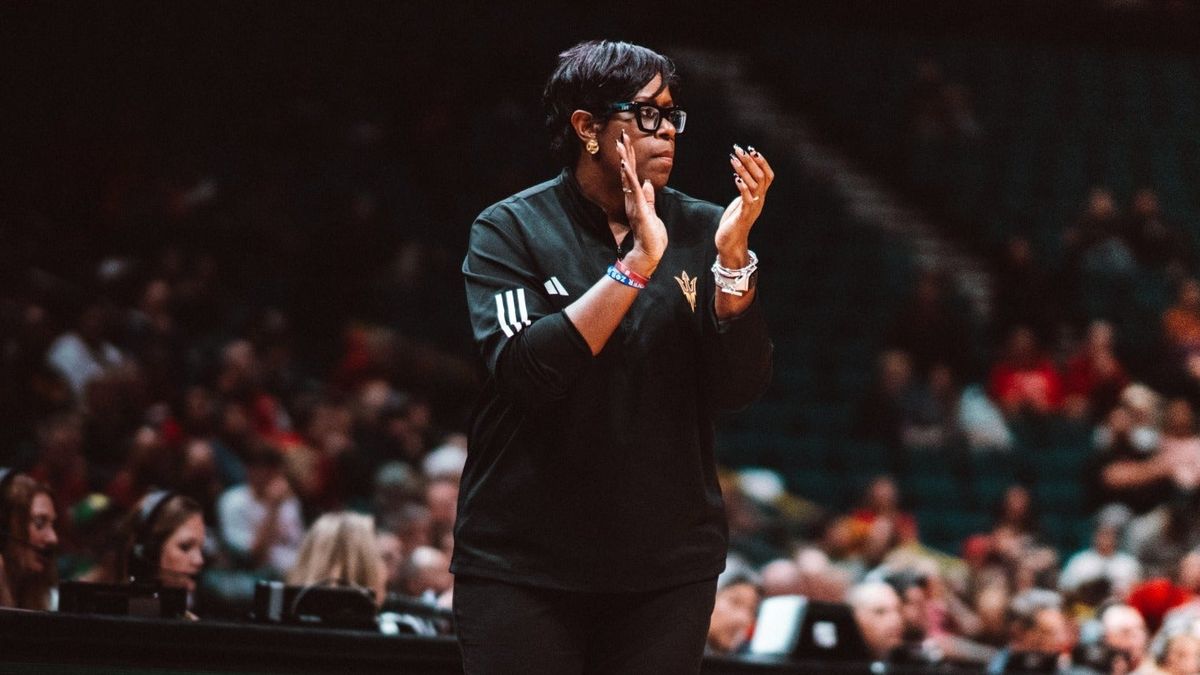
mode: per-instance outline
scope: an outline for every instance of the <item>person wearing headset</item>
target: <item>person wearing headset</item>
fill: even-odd
[[[141,500],[128,525],[126,541],[120,561],[119,579],[136,583],[160,583],[164,586],[186,589],[191,594],[195,589],[197,576],[204,565],[203,549],[206,533],[201,506],[189,497],[167,491],[156,491],[149,494]]]
[[[34,610],[51,610],[55,604],[53,596],[57,583],[56,560],[57,534],[54,527],[57,517],[50,487],[16,471],[5,471],[0,479],[0,606]]]

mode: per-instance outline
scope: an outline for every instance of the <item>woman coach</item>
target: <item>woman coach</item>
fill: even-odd
[[[761,153],[734,145],[727,167],[739,196],[725,209],[667,188],[678,136],[686,130],[687,114],[671,97],[676,74],[670,60],[642,46],[600,40],[580,44],[562,53],[544,93],[553,147],[566,165],[561,175],[487,208],[474,223],[463,269],[473,330],[489,375],[474,415],[455,532],[455,616],[466,672],[625,673],[695,673],[699,667],[718,574],[723,568],[728,537],[713,458],[713,417],[717,411],[745,407],[769,380],[772,348],[756,296],[757,262],[747,239],[774,175]]]

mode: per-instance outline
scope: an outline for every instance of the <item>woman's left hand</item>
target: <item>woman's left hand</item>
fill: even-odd
[[[774,173],[764,156],[751,146],[746,150],[735,144],[730,160],[734,173],[734,182],[739,194],[727,207],[720,221],[715,238],[717,252],[723,266],[736,269],[748,265],[748,237],[752,227],[762,211],[766,194],[774,178]]]

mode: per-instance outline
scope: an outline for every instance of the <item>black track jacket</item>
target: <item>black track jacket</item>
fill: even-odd
[[[713,454],[713,419],[716,411],[742,408],[756,398],[770,379],[772,347],[758,301],[736,319],[718,323],[713,308],[714,235],[723,208],[665,188],[657,194],[656,209],[668,229],[669,245],[656,271],[600,354],[595,356],[562,310],[603,277],[619,252],[602,210],[584,199],[570,171],[485,209],[474,223],[463,269],[472,325],[488,374],[474,413],[459,501],[452,569],[456,574],[481,576],[519,584],[572,591],[625,592],[655,590],[716,576],[723,570],[728,536]]]

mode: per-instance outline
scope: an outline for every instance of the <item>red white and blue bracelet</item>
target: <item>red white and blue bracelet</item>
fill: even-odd
[[[617,259],[614,264],[609,266],[607,270],[607,276],[612,279],[618,282],[636,289],[644,289],[651,279],[632,270],[619,259]]]

